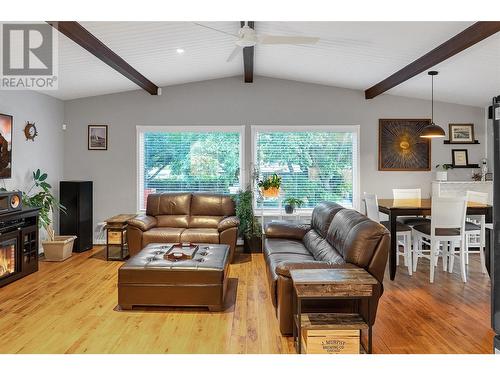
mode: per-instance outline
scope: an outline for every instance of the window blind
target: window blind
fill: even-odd
[[[235,193],[240,189],[241,149],[240,131],[196,131],[138,130],[139,174],[138,199],[139,209],[145,209],[147,197],[150,193],[192,191],[220,193]]]
[[[354,195],[357,188],[357,131],[350,132],[330,130],[326,131],[287,131],[265,130],[260,129],[255,132],[255,163],[259,180],[263,179],[274,173],[282,177],[282,198],[293,197],[304,201],[303,208],[312,208],[322,201],[333,201],[348,207],[354,207]],[[270,200],[256,202],[258,207],[275,208],[279,207],[279,200]]]

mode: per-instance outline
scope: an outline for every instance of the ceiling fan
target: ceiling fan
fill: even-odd
[[[277,44],[290,44],[295,45],[312,44],[316,44],[320,38],[316,37],[292,36],[282,36],[262,34],[263,35],[258,35],[254,29],[248,25],[248,22],[246,22],[240,29],[237,35],[236,35],[201,24],[197,23],[196,24],[202,27],[208,28],[222,33],[231,35],[237,38],[235,42],[236,46],[226,61],[228,62],[232,60],[246,47],[253,47],[258,44],[268,45]]]

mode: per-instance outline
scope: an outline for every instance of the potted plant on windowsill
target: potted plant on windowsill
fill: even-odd
[[[52,186],[46,181],[48,176],[47,173],[42,173],[39,168],[36,172],[33,172],[33,184],[27,192],[23,192],[23,205],[39,208],[39,225],[44,228],[47,234],[47,238],[41,242],[44,251],[45,259],[51,261],[61,261],[69,258],[72,254],[73,243],[77,236],[55,236],[52,226],[52,216],[54,209],[58,209],[62,212],[65,212],[65,207],[61,205],[51,192]]]
[[[258,186],[260,190],[262,196],[266,198],[274,198],[278,197],[280,193],[281,181],[281,177],[275,173],[262,180],[258,180]]]
[[[262,229],[260,224],[254,214],[253,207],[253,203],[254,193],[249,189],[238,193],[235,198],[236,208],[236,216],[240,219],[239,230],[239,235],[244,239],[244,250],[246,253],[255,252],[262,252]]]
[[[440,164],[436,165],[436,180],[439,181],[447,181],[447,174],[449,169],[453,169],[453,168],[452,164]]]
[[[284,206],[286,214],[293,214],[296,208],[300,208],[304,203],[304,201],[300,199],[292,197],[288,197],[290,198],[286,198],[284,201],[285,206]]]

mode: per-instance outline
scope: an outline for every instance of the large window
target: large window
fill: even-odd
[[[253,131],[253,150],[255,167],[258,178],[262,179],[274,173],[282,177],[282,198],[292,197],[302,199],[304,203],[303,208],[312,208],[324,200],[333,201],[348,207],[358,208],[359,186],[358,144],[359,130],[357,126],[280,127],[274,126],[254,126]],[[267,200],[256,202],[257,206],[271,209],[279,206],[280,200]]]
[[[235,193],[240,189],[241,181],[242,150],[241,127],[186,127],[182,128],[172,127],[147,127],[137,126],[138,152],[138,206],[140,210],[145,209],[147,197],[149,193],[184,191],[197,191],[221,193]]]

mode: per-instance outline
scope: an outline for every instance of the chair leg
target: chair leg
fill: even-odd
[[[449,264],[448,271],[449,273],[453,273],[453,269],[455,256],[455,242],[451,241],[450,246],[451,246],[449,258]]]
[[[449,248],[449,242],[447,241],[443,243],[442,258],[443,267],[443,271],[446,272],[448,267]]]
[[[469,263],[469,253],[470,241],[470,237],[467,233],[465,236],[465,264],[468,265]]]
[[[464,235],[460,244],[460,251],[461,271],[461,277],[463,282],[466,283],[467,279],[466,278],[466,252],[467,254],[466,247],[466,240]]]
[[[431,238],[430,253],[430,266],[429,264],[430,270],[430,283],[433,283],[434,281],[435,266],[436,250],[436,241]]]
[[[409,275],[412,276],[412,260],[411,241],[411,237],[408,233],[406,236],[405,234],[405,257],[406,261]]]
[[[420,251],[418,237],[414,235],[413,238],[413,272],[416,272],[418,263],[418,259],[419,251]]]

